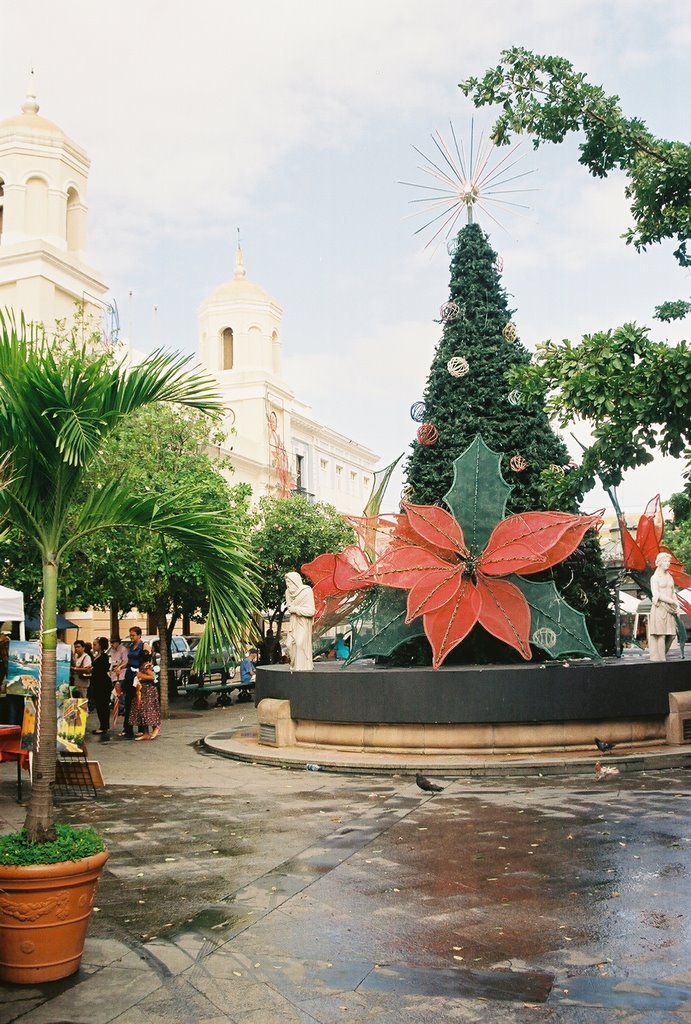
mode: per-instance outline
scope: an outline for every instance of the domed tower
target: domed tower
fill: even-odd
[[[66,136],[58,126],[40,115],[35,93],[31,87],[19,115],[0,121],[0,307],[8,307],[18,316],[22,311],[27,321],[43,322],[50,329],[57,319],[72,319],[75,302],[83,302],[87,313],[100,317],[107,288],[101,277],[85,263],[87,182],[90,162],[84,150]]]
[[[219,383],[223,384],[223,373],[233,371],[232,382],[257,376],[281,378],[280,337],[282,309],[263,288],[247,280],[242,251],[238,246],[233,279],[219,287],[201,304],[199,312],[200,328],[200,360],[209,371],[220,374]]]
[[[235,467],[234,482],[249,482],[257,496],[266,493],[286,495],[297,485],[296,456],[292,437],[294,394],[281,376],[281,332],[282,309],[263,288],[247,280],[242,251],[238,245],[233,278],[219,287],[199,306],[199,358],[205,369],[215,376],[226,407],[227,450],[232,450],[232,460]]]

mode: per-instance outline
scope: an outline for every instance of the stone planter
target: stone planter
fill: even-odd
[[[0,865],[0,981],[18,984],[38,984],[67,977],[79,969],[98,881],[109,854],[104,851],[76,862],[70,861],[47,865],[9,866]]]

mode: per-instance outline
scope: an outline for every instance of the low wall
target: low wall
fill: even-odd
[[[602,734],[608,741],[624,744],[665,740],[665,720],[669,712],[669,693],[691,689],[691,662],[635,663],[612,659],[601,662],[560,662],[536,665],[443,668],[437,672],[426,668],[397,669],[368,665],[345,668],[317,663],[313,672],[291,672],[287,666],[258,667],[255,695],[256,703],[268,698],[289,701],[296,745],[375,751],[460,752],[490,750],[529,750],[592,746],[593,736]]]

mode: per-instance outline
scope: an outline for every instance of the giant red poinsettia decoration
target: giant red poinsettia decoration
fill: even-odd
[[[661,552],[669,553],[671,559],[670,572],[677,586],[681,588],[691,587],[691,576],[685,570],[683,565],[662,541],[664,533],[664,518],[659,494],[658,495],[649,501],[639,520],[634,537],[628,529],[623,515],[618,516],[622,541],[624,567],[634,573],[646,573],[655,569],[656,559]],[[681,603],[685,611],[691,612],[691,607],[688,602],[680,598]]]
[[[655,570],[656,557],[662,552],[668,553],[671,559],[670,572],[678,586],[683,588],[691,586],[691,577],[686,573],[682,564],[662,542],[664,531],[664,519],[659,495],[649,501],[643,513],[639,519],[634,539],[627,526],[623,516],[619,517],[623,548],[624,567],[630,570],[643,571],[648,568]]]
[[[449,512],[438,506],[403,504],[404,514],[398,516],[390,546],[369,570],[366,578],[379,585],[407,590],[407,623],[422,615],[425,632],[433,650],[433,665],[436,669],[477,623],[493,635],[514,648],[528,661],[532,656],[530,645],[531,609],[519,587],[506,577],[512,574],[523,576],[539,573],[559,563],[574,551],[588,529],[601,525],[602,518],[554,512],[530,512],[510,516],[496,524],[483,548],[466,543],[461,525]]]
[[[387,548],[391,540],[398,516],[393,515],[379,515],[358,517],[344,516],[345,521],[352,526],[361,544],[353,544],[336,553],[323,553],[308,563],[302,565],[301,570],[312,582],[316,609],[315,622],[326,616],[336,621],[352,610],[355,599],[353,595],[362,593],[375,585],[373,580],[366,577],[373,559]]]
[[[301,570],[312,582],[317,618],[324,614],[330,599],[335,599],[340,602],[351,593],[373,586],[373,582],[362,579],[363,574],[369,569],[371,564],[362,548],[356,545],[350,545],[338,553],[323,553],[310,562],[302,565]]]

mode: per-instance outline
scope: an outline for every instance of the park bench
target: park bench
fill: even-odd
[[[215,707],[229,707],[232,702],[231,691],[238,690],[238,702],[247,702],[253,699],[254,682],[250,683],[242,683],[235,679],[237,671],[235,667],[231,666],[226,671],[210,671],[199,675],[191,674],[185,682],[178,687],[178,693],[182,693],[186,698],[194,700],[191,707],[195,710],[209,710],[208,695],[217,694]]]

